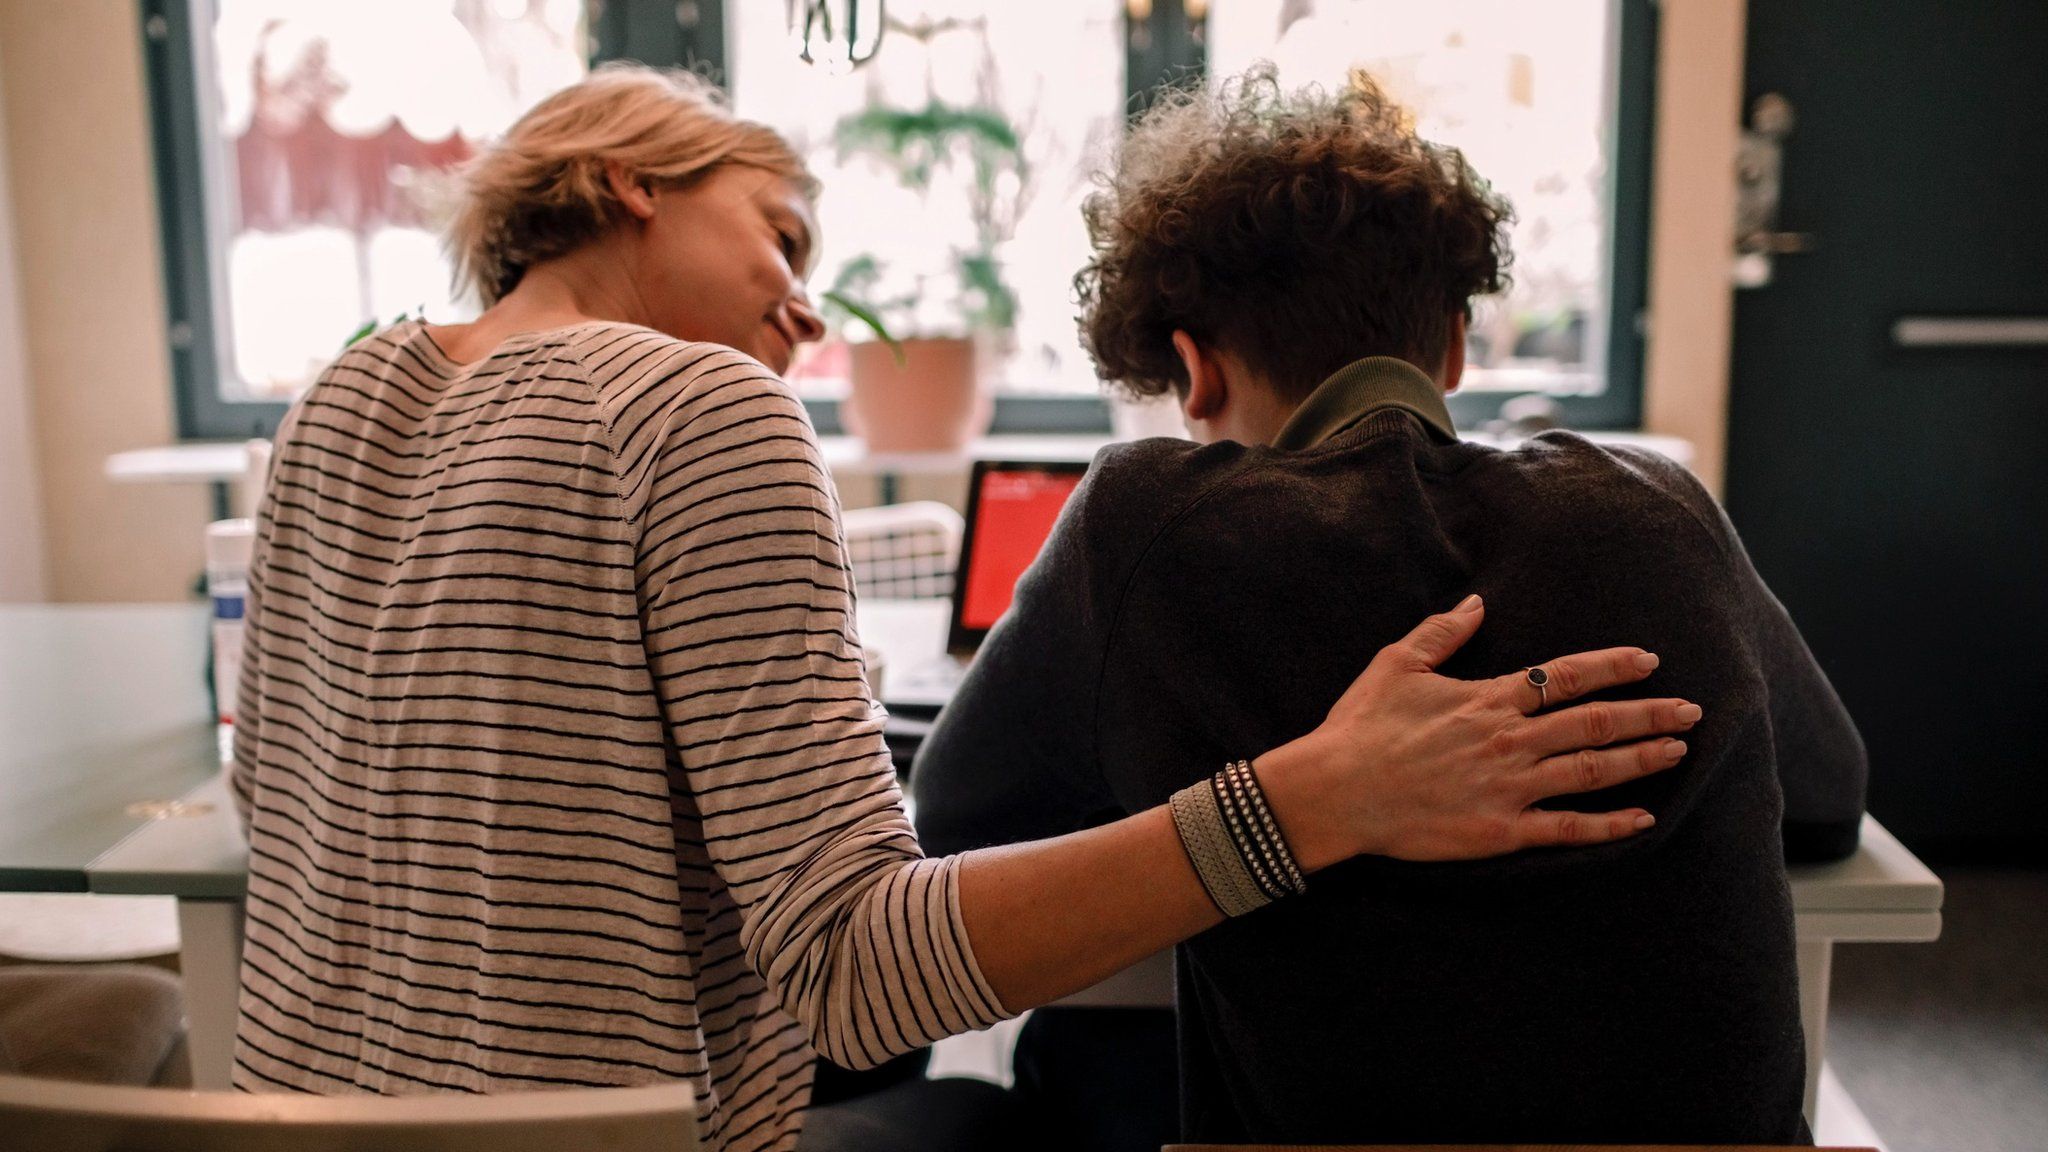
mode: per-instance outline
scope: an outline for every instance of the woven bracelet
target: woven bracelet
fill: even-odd
[[[1209,896],[1226,917],[1237,917],[1263,906],[1271,900],[1253,880],[1219,810],[1211,780],[1205,779],[1174,794],[1170,806],[1175,825],[1191,863]]]
[[[1238,760],[1209,778],[1175,793],[1170,804],[1177,830],[1206,892],[1226,916],[1236,917],[1285,896],[1305,891],[1306,881],[1270,810],[1250,762]]]

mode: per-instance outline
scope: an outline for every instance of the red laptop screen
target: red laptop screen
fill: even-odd
[[[990,470],[981,474],[973,533],[964,580],[959,623],[962,628],[982,632],[992,627],[1010,605],[1017,580],[1036,557],[1051,530],[1067,498],[1083,479],[1080,471],[1019,470]]]

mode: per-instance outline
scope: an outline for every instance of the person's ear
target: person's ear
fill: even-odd
[[[1228,401],[1228,388],[1214,353],[1199,346],[1186,331],[1177,329],[1171,335],[1173,346],[1183,365],[1189,384],[1181,400],[1184,417],[1191,425],[1214,420]]]
[[[637,220],[644,221],[652,219],[656,208],[653,184],[631,175],[618,161],[607,161],[604,166],[604,174],[609,190],[628,215]]]
[[[1444,392],[1448,394],[1456,391],[1460,386],[1465,362],[1467,327],[1467,316],[1462,308],[1451,314],[1441,382]]]

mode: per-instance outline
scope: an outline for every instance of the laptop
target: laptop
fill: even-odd
[[[961,547],[953,583],[946,655],[899,670],[893,666],[885,680],[884,704],[893,710],[936,712],[952,697],[981,643],[1010,606],[1017,580],[1039,554],[1069,496],[1081,481],[1089,464],[1078,460],[1003,461],[976,460],[970,477]]]

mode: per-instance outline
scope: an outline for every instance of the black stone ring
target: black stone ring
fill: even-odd
[[[1540,666],[1525,668],[1528,683],[1537,690],[1539,697],[1539,710],[1547,707],[1547,687],[1550,678],[1546,670]]]

